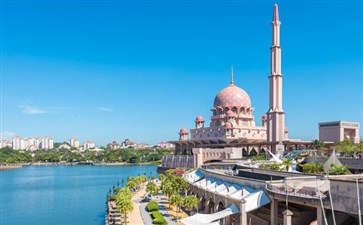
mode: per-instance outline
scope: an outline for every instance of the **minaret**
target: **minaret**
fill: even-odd
[[[271,58],[270,66],[269,87],[269,109],[267,113],[267,141],[271,143],[276,143],[284,140],[284,133],[285,125],[284,118],[285,114],[282,107],[282,83],[281,60],[280,33],[280,24],[278,12],[278,5],[274,4],[274,9],[272,25],[272,47],[270,48]]]
[[[234,85],[234,76],[233,65],[231,65],[231,69],[230,80],[230,85]]]

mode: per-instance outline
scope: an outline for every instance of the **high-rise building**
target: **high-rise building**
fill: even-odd
[[[69,141],[70,146],[73,147],[78,148],[80,145],[79,139],[78,141],[76,138],[70,138]]]
[[[95,143],[90,141],[85,141],[83,145],[83,147],[86,151],[86,149],[91,149],[95,148]]]

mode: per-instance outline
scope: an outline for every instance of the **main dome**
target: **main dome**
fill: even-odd
[[[249,95],[242,89],[233,84],[230,84],[230,85],[226,87],[219,92],[215,98],[214,103],[214,108],[221,107],[231,107],[229,108],[235,107],[239,108],[244,107],[251,107],[251,101]]]

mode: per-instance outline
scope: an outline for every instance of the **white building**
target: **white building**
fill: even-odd
[[[11,141],[3,140],[1,140],[0,143],[0,148],[8,147],[12,147]]]
[[[86,151],[86,149],[91,149],[95,148],[95,143],[90,141],[85,141],[83,145],[83,147]]]
[[[78,141],[76,138],[70,138],[69,141],[70,146],[73,147],[78,148],[80,145],[79,139]]]
[[[174,149],[175,147],[175,145],[169,142],[161,142],[157,145],[159,148],[168,149]]]
[[[54,141],[50,137],[38,138],[24,138],[16,136],[11,141],[11,147],[15,150],[32,150],[32,151],[40,149],[50,149],[54,148]]]
[[[45,137],[41,139],[40,148],[43,149],[50,149],[54,148],[54,143],[53,139],[52,139],[48,137]]]
[[[28,146],[27,145],[27,141],[24,139],[20,137],[17,136],[13,138],[11,142],[12,142],[12,148],[15,150],[26,150]]]

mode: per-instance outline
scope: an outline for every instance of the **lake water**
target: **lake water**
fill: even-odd
[[[104,224],[106,195],[110,188],[119,182],[121,186],[122,177],[126,181],[128,176],[134,176],[146,174],[156,176],[156,166],[144,165],[140,166],[121,166],[117,167],[97,166],[29,166],[19,169],[0,171],[0,225],[7,225],[99,225]]]

